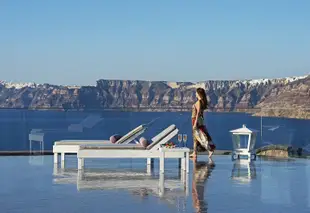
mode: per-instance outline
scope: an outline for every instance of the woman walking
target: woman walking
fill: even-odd
[[[202,88],[197,88],[196,91],[196,96],[198,100],[195,103],[192,108],[192,123],[193,131],[194,147],[194,151],[191,156],[195,161],[197,158],[197,151],[208,151],[209,153],[209,158],[211,158],[214,152],[216,146],[213,144],[212,139],[204,123],[204,110],[206,110],[208,106],[208,104],[206,94],[204,89]]]

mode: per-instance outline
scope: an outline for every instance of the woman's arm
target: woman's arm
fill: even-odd
[[[195,105],[197,111],[195,120],[194,125],[195,128],[197,125],[198,118],[201,110],[200,101],[198,101]]]

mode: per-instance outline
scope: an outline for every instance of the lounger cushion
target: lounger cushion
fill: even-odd
[[[141,137],[139,140],[141,147],[142,145],[145,149],[148,145],[148,141],[145,137]]]
[[[141,125],[139,126],[128,133],[121,138],[117,141],[117,144],[121,144],[131,139],[132,140],[134,135],[139,134],[137,133],[142,133],[142,132],[144,129],[145,128]]]
[[[145,126],[143,125],[141,125],[131,131],[125,135],[119,138],[117,134],[117,137],[110,137],[110,139],[108,140],[67,140],[61,140],[54,143],[54,145],[80,145],[84,143],[95,144],[99,144],[103,142],[105,143],[109,143],[112,142],[111,144],[115,143],[116,144],[122,144],[128,142],[130,142],[136,138],[146,130]],[[115,134],[114,136],[116,136]]]
[[[173,123],[173,125],[171,125],[159,134],[153,138],[152,139],[152,143],[150,143],[147,147],[147,149],[151,149],[152,148],[156,145],[164,138],[176,129],[176,127]]]
[[[108,144],[104,145],[91,145],[93,146],[86,145],[80,146],[80,150],[86,149],[99,150],[105,149],[120,150],[128,149],[130,150],[134,149],[135,150],[145,150],[145,148],[139,144],[127,144],[123,145],[119,144]]]
[[[106,143],[110,144],[110,141],[108,140],[60,140],[62,141],[58,141],[53,144],[56,145],[75,145],[92,144],[102,144],[102,143],[106,144]]]
[[[120,135],[114,134],[116,135],[112,135],[110,138],[110,142],[112,143],[116,143],[122,136]]]

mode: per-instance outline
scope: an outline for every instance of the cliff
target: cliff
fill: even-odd
[[[261,108],[259,112],[255,113],[255,115],[262,116],[273,116],[280,117],[299,118],[310,119],[310,75],[308,77],[286,84],[279,86],[274,86],[266,96],[261,99],[260,103],[258,103],[256,107]]]
[[[303,77],[275,79],[246,80],[242,81],[208,81],[195,83],[187,82],[169,82],[117,80],[98,80],[96,86],[83,86],[79,87],[29,83],[25,84],[17,84],[2,82],[0,84],[0,107],[3,108],[60,109],[65,110],[75,109],[86,110],[95,110],[102,109],[107,110],[120,109],[124,110],[173,111],[190,110],[195,100],[195,88],[202,87],[206,89],[208,99],[210,103],[210,110],[215,111],[239,111],[255,113],[255,115],[270,116],[277,116],[299,118],[310,118],[310,97],[310,76]]]

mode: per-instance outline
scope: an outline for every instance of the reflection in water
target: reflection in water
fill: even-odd
[[[195,207],[197,213],[202,213],[207,212],[207,204],[204,199],[204,193],[206,182],[209,177],[210,176],[212,171],[215,166],[214,162],[210,159],[209,162],[201,162],[193,161],[193,172],[192,193],[193,201],[194,209]]]
[[[44,156],[42,155],[30,155],[29,157],[29,161],[28,161],[30,165],[40,166],[44,165]]]
[[[291,146],[293,145],[293,143],[295,136],[295,131],[297,130],[293,129],[288,129],[289,136],[288,139],[288,145]]]
[[[87,190],[125,190],[130,192],[134,195],[137,195],[142,198],[145,198],[150,195],[159,197],[176,208],[181,198],[184,203],[186,199],[184,198],[188,196],[188,175],[184,171],[181,175],[181,179],[173,178],[165,178],[163,173],[156,177],[146,172],[129,170],[129,171],[124,170],[120,171],[110,171],[98,169],[79,170],[73,169],[59,168],[55,164],[53,173],[54,177],[53,182],[57,184],[76,184],[78,191]]]
[[[305,210],[310,207],[307,203],[310,195],[309,180],[309,161],[302,159],[264,159],[264,168],[262,173],[261,184],[261,200],[263,204],[270,204],[276,206],[276,205],[288,207],[292,207],[300,209]]]
[[[236,180],[242,183],[249,183],[252,179],[256,179],[256,167],[254,162],[250,160],[246,159],[240,159],[235,161],[234,162],[234,163],[232,171],[232,179],[235,180]]]
[[[289,205],[291,204],[291,200],[290,179],[290,171],[285,167],[287,166],[276,167],[278,166],[272,166],[273,164],[276,165],[274,162],[270,161],[271,165],[267,167],[264,167],[264,171],[262,175],[261,186],[261,201],[264,203],[272,204]]]
[[[155,169],[155,175],[147,175],[145,163],[136,165],[134,170],[126,165],[112,166],[113,161],[104,166],[104,171],[96,164],[96,168],[89,169],[85,167],[85,173],[79,173],[75,166],[70,168],[62,169],[56,167],[54,172],[55,176],[51,176],[53,165],[52,157],[44,156],[44,166],[33,166],[28,163],[28,156],[21,157],[0,157],[0,166],[3,170],[1,177],[0,204],[2,212],[45,212],[47,208],[52,212],[58,210],[50,208],[56,207],[64,212],[146,212],[194,212],[198,211],[240,213],[250,212],[255,213],[267,212],[299,213],[310,212],[310,183],[310,165],[309,160],[303,159],[285,160],[277,161],[265,158],[254,161],[256,167],[256,179],[252,179],[248,184],[240,184],[240,181],[232,180],[230,176],[248,178],[255,177],[253,169],[250,169],[252,175],[244,174],[249,171],[245,165],[245,173],[239,171],[238,165],[234,165],[237,161],[232,162],[230,156],[215,156],[216,170],[211,173],[211,177],[207,180],[211,170],[206,163],[196,163],[194,167],[190,166],[191,176],[194,168],[194,183],[189,185],[194,188],[189,197],[185,196],[183,184],[177,174],[175,161],[168,161],[164,181],[164,188],[159,180],[158,169]],[[106,181],[116,183],[118,188],[112,187],[108,190],[101,185]],[[170,180],[176,186],[174,191],[168,184]],[[132,183],[121,187],[121,181]],[[164,191],[163,199],[157,198],[162,191]],[[132,179],[140,180],[137,185],[133,184]],[[171,195],[173,192],[179,196],[177,199]],[[80,193],[76,188],[86,191],[86,193]],[[207,156],[200,156],[200,159],[207,160]],[[186,200],[184,209],[182,197]],[[143,184],[145,180],[151,184]]]

